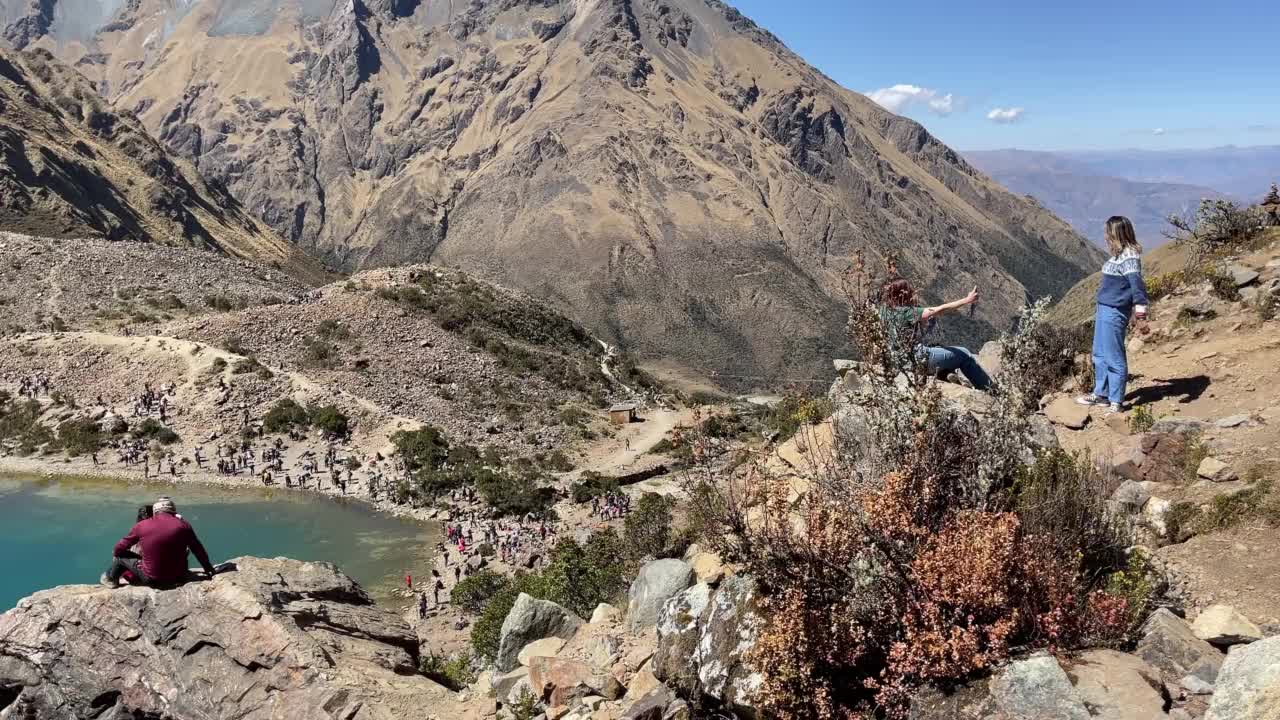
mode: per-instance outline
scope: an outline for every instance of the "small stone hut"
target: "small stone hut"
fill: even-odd
[[[610,421],[615,425],[626,425],[634,422],[637,418],[637,404],[633,402],[626,402],[616,404],[610,407],[609,412]]]

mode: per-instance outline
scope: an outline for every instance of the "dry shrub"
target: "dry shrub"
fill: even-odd
[[[1112,643],[1130,628],[1129,602],[1103,589],[1107,573],[1124,565],[1125,535],[1107,516],[1102,501],[1105,482],[1084,460],[1059,453],[1034,456],[1030,439],[1031,383],[1021,382],[1047,346],[1039,326],[1045,303],[1030,307],[1017,331],[1004,339],[1006,367],[982,422],[944,403],[939,389],[913,352],[919,338],[894,327],[875,303],[859,267],[850,285],[850,329],[856,347],[862,348],[862,382],[854,391],[853,407],[837,412],[835,446],[823,447],[810,427],[796,437],[810,444],[800,492],[794,468],[782,473],[764,457],[730,475],[712,460],[705,438],[690,438],[693,460],[688,473],[694,512],[708,519],[711,539],[728,559],[742,564],[761,584],[766,623],[750,659],[765,674],[756,702],[782,718],[905,717],[911,694],[923,684],[962,681],[1027,647],[1072,648],[1084,643]]]

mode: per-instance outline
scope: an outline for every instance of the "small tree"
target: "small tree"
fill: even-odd
[[[670,498],[656,493],[645,493],[638,501],[636,507],[626,518],[624,524],[624,531],[628,553],[636,560],[647,558],[660,558],[664,557],[669,544],[672,526],[672,507],[674,503]]]

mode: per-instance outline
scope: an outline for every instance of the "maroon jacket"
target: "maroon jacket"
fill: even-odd
[[[213,568],[205,550],[192,527],[184,520],[169,513],[157,513],[151,518],[139,522],[115,545],[114,554],[118,556],[128,551],[136,544],[140,543],[142,555],[141,569],[149,581],[161,583],[175,582],[184,579],[188,570],[187,555],[188,549],[192,552],[206,573],[213,575]]]

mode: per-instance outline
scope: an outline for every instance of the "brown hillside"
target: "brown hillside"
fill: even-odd
[[[140,123],[129,114],[114,112],[83,76],[61,64],[46,51],[16,52],[0,50],[0,230],[62,238],[98,237],[110,240],[129,240],[213,250],[230,256],[270,262],[305,281],[319,282],[332,275],[245,211],[227,194],[205,183],[186,161],[172,159],[167,149],[150,137]]]
[[[348,269],[428,261],[454,265],[552,300],[606,339],[649,357],[670,357],[696,370],[746,376],[759,385],[797,368],[820,372],[844,341],[840,277],[854,251],[900,256],[900,266],[935,299],[981,285],[985,294],[976,319],[958,333],[972,337],[1003,329],[1029,296],[1060,295],[1098,261],[1098,251],[1047,210],[998,186],[914,123],[836,85],[732,8],[716,0],[514,0],[462,3],[319,3],[211,0],[180,8],[154,0],[127,3],[101,23],[69,23],[50,0],[9,25],[4,34],[13,44],[50,47],[91,77],[112,104],[135,111],[149,129],[288,239]]]

